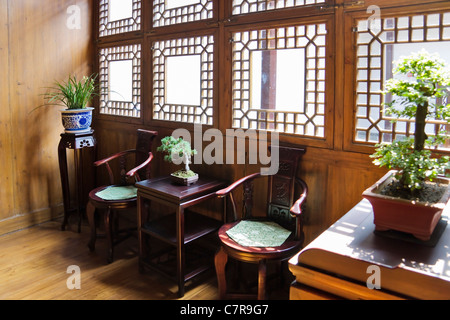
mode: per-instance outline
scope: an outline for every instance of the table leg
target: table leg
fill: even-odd
[[[185,292],[185,258],[184,235],[184,208],[178,207],[176,215],[177,231],[177,277],[179,290],[178,294],[180,298],[184,296]]]
[[[96,231],[95,211],[96,211],[94,204],[93,206],[91,202],[88,202],[86,212],[90,227],[90,236],[91,236],[90,240],[88,244],[90,251],[94,251],[95,249],[95,244],[97,235]]]
[[[63,197],[64,213],[64,218],[61,226],[61,230],[64,231],[65,227],[68,223],[69,210],[70,206],[70,198],[69,187],[68,176],[67,161],[66,148],[64,143],[61,138],[61,140],[58,146],[58,156],[61,180]]]
[[[78,216],[79,221],[78,222],[78,233],[82,232],[81,231],[81,226],[82,214],[80,206],[81,206],[82,196],[83,177],[82,170],[82,166],[80,165],[81,159],[81,155],[82,149],[74,149],[75,170],[76,182],[76,189],[77,187],[76,194],[76,209]]]
[[[143,222],[147,219],[145,218],[146,214],[144,214],[145,207],[144,202],[144,198],[142,197],[138,194],[137,199],[137,228],[138,236],[139,250],[139,254],[138,267],[140,272],[143,272],[144,268],[142,263],[145,258],[146,250],[147,250],[144,246],[145,242],[143,238],[142,229],[142,227],[145,222]]]

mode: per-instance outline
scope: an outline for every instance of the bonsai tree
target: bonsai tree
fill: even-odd
[[[191,148],[191,144],[187,141],[182,138],[175,139],[175,138],[171,136],[167,136],[161,140],[161,146],[157,147],[157,151],[166,153],[164,160],[168,162],[172,162],[176,164],[180,164],[181,162],[185,164],[184,170],[180,170],[174,173],[174,175],[185,178],[197,175],[190,168],[189,164],[191,163],[191,156],[195,155],[197,152],[196,150]]]
[[[375,158],[374,164],[398,170],[397,178],[404,189],[408,190],[411,194],[419,192],[427,179],[431,181],[439,175],[443,175],[449,167],[449,156],[434,156],[431,150],[445,142],[448,137],[442,126],[435,135],[427,135],[425,128],[427,119],[435,119],[450,123],[450,105],[441,103],[449,93],[450,79],[449,70],[438,56],[430,54],[423,50],[400,60],[393,72],[404,76],[397,79],[391,79],[387,81],[384,94],[392,94],[392,101],[386,104],[385,114],[397,117],[392,121],[397,121],[400,117],[414,120],[415,130],[413,137],[397,140],[390,144],[378,144],[375,152],[371,157]]]

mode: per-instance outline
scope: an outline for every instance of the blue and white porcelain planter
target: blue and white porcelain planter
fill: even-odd
[[[61,110],[62,118],[62,123],[64,127],[66,133],[85,133],[91,131],[92,117],[92,112],[94,108],[89,107],[82,109],[67,109]]]

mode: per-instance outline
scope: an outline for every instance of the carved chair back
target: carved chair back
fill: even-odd
[[[287,229],[295,232],[296,237],[300,237],[300,221],[291,215],[290,210],[296,199],[296,190],[295,186],[299,183],[302,188],[301,180],[296,178],[299,162],[302,156],[306,151],[305,149],[282,147],[270,147],[272,161],[278,161],[278,171],[274,174],[268,176],[267,211],[267,218],[277,223]],[[253,200],[253,187],[254,179],[252,178],[247,180],[243,184],[243,206],[242,219],[248,219],[252,218]],[[234,218],[237,221],[236,208],[232,194],[229,195],[232,202]],[[258,178],[261,174],[255,174],[253,178]],[[277,152],[278,157],[274,156]]]
[[[96,163],[99,164],[105,164],[109,175],[109,181],[111,185],[115,184],[124,185],[131,184],[142,179],[150,179],[150,162],[140,167],[133,176],[133,181],[131,181],[127,175],[129,169],[138,167],[147,160],[152,149],[153,141],[158,134],[156,131],[152,131],[139,129],[137,131],[137,140],[135,149],[128,150],[117,153],[115,155]],[[118,159],[118,167],[119,177],[115,176],[111,168],[110,161],[114,159]],[[130,163],[131,155],[134,155],[134,162],[127,164],[128,160]],[[118,181],[115,179],[118,178]]]

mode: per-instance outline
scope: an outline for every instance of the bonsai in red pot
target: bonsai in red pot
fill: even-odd
[[[422,240],[428,240],[433,232],[449,199],[449,180],[443,176],[450,167],[450,158],[431,151],[448,140],[448,136],[444,130],[444,125],[450,122],[450,104],[441,103],[446,100],[449,93],[450,79],[450,71],[443,61],[436,55],[421,51],[399,61],[393,72],[404,76],[386,81],[385,94],[392,94],[392,101],[386,104],[385,114],[395,117],[393,121],[404,118],[414,121],[415,129],[413,136],[392,142],[378,145],[375,153],[371,156],[375,159],[373,164],[391,169],[384,177],[363,193],[363,197],[367,198],[372,204],[374,211],[374,223],[377,230],[395,230],[410,233]],[[427,135],[425,128],[428,119],[438,120],[443,124],[435,135]],[[437,199],[427,199],[426,193],[431,188],[430,194]]]

